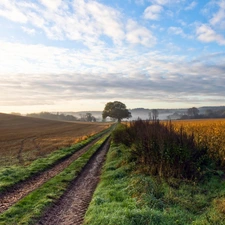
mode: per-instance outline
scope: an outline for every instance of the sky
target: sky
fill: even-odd
[[[127,108],[182,108],[225,105],[225,0],[207,0],[201,1],[181,0],[40,0],[0,0],[0,112],[16,112],[25,113],[47,111],[66,111],[103,110],[106,103],[110,101],[120,101],[126,104]]]

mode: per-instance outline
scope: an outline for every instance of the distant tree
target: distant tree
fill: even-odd
[[[205,115],[208,117],[213,117],[214,115],[214,114],[213,110],[209,109],[208,108],[205,112]]]
[[[83,114],[79,114],[80,118],[79,120],[82,121],[86,121],[85,115]]]
[[[92,114],[90,113],[86,113],[85,117],[86,119],[86,121],[91,122],[92,120]]]
[[[21,116],[21,113],[15,112],[11,112],[11,115],[14,115]]]
[[[193,108],[189,108],[187,111],[188,116],[193,117],[197,117],[199,113],[199,110],[195,107],[191,107]]]
[[[66,115],[66,120],[70,121],[74,121],[78,120],[75,116],[71,115]]]
[[[39,113],[34,113],[28,114],[26,115],[30,117],[41,118],[53,120],[74,121],[78,120],[77,118],[71,115],[66,115],[57,113],[55,114],[47,112],[43,112]]]
[[[157,109],[153,109],[151,110],[152,114],[152,118],[153,120],[157,120],[159,113]]]
[[[149,111],[148,116],[150,121],[151,119],[152,121],[152,111]]]
[[[108,102],[105,106],[104,111],[103,109],[102,115],[103,119],[106,119],[108,117],[114,118],[118,120],[118,122],[121,122],[122,119],[125,118],[129,119],[128,118],[132,117],[131,114],[126,107],[127,106],[123,103],[118,101],[113,101],[115,102]]]
[[[96,122],[96,118],[94,116],[93,117],[91,113],[86,113],[85,118],[86,121],[91,122]]]

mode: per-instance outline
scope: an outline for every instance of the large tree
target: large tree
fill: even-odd
[[[195,107],[191,107],[193,108],[189,108],[187,111],[188,116],[195,117],[197,117],[199,113],[199,110]]]
[[[105,118],[110,117],[118,120],[118,122],[122,122],[120,121],[124,118],[128,118],[127,119],[131,117],[131,114],[126,107],[126,105],[118,101],[113,101],[115,102],[108,102],[105,106],[104,110],[102,114],[103,119],[107,119]]]

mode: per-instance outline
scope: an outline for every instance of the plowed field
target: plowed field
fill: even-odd
[[[27,164],[41,156],[44,156],[49,153],[60,148],[70,146],[75,143],[89,136],[99,132],[107,128],[110,124],[102,123],[97,123],[65,122],[55,121],[33,118],[17,116],[5,114],[0,113],[0,165],[2,166],[18,164],[26,165]]]

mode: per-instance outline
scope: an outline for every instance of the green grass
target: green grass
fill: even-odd
[[[110,130],[112,128],[109,128],[95,135],[68,148],[64,148],[59,150],[57,150],[46,156],[47,157],[40,158],[32,162],[29,166],[25,167],[21,166],[14,166],[6,167],[0,170],[0,193],[10,188],[17,183],[18,183],[27,179],[30,177],[35,175],[50,168],[58,162],[63,159],[67,158],[88,144],[92,141],[101,136]]]
[[[172,225],[176,224],[183,225],[207,225],[216,224],[220,225],[225,224],[225,182],[219,176],[215,176],[199,183],[180,179],[170,178],[166,180],[151,176],[139,173],[134,163],[128,161],[129,149],[121,145],[112,144],[106,160],[101,178],[101,181],[96,190],[85,217],[85,224],[96,225],[102,224],[107,225]]]
[[[106,140],[110,134],[107,134],[93,145],[86,153],[81,156],[68,167],[59,174],[31,193],[25,197],[17,203],[2,214],[0,216],[0,225],[9,225],[13,224],[22,225],[34,224],[37,220],[50,205],[58,199],[64,192],[72,180],[76,178],[76,177],[91,157],[103,144]]]

